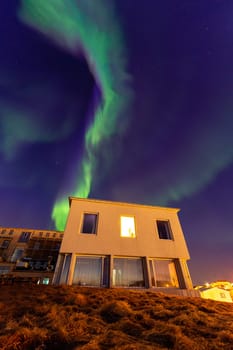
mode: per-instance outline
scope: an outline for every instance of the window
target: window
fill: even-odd
[[[58,264],[56,268],[57,269],[57,273],[55,275],[54,279],[54,283],[62,284],[66,284],[68,279],[68,275],[70,266],[71,258],[71,254],[61,254],[58,259]]]
[[[97,232],[97,221],[98,215],[96,214],[89,214],[85,213],[83,217],[83,223],[81,233],[88,234],[96,234]]]
[[[46,235],[47,238],[50,237],[50,233],[47,232]]]
[[[135,219],[134,217],[122,216],[121,217],[121,237],[129,237],[134,238],[135,236]]]
[[[1,248],[5,248],[4,249],[8,248],[10,241],[11,240],[4,240],[1,245]]]
[[[159,238],[162,239],[172,240],[172,234],[170,226],[169,221],[157,221],[157,226]]]
[[[179,287],[177,275],[175,265],[173,260],[169,259],[160,260],[154,259],[150,259],[149,262],[150,273],[151,283],[152,287]]]
[[[20,238],[19,236],[19,240],[17,241],[22,242],[27,242],[29,240],[31,233],[29,232],[22,232]]]
[[[39,250],[40,248],[40,242],[36,241],[34,244],[33,250],[34,249],[35,250]]]
[[[20,259],[23,255],[24,251],[24,249],[18,248],[17,247],[14,251],[14,252],[11,258],[11,262],[15,262]]]
[[[144,287],[145,285],[144,277],[143,272],[143,268],[142,259],[140,258],[114,258],[113,267],[113,272],[112,276],[113,286],[124,287]]]
[[[52,248],[56,251],[59,251],[60,247],[61,244],[59,243],[55,243],[54,248]]]
[[[13,235],[14,231],[12,228],[9,232],[9,235]]]
[[[73,278],[73,284],[84,286],[105,286],[108,284],[109,266],[109,261],[108,257],[102,256],[77,256],[76,261]]]
[[[0,275],[7,274],[10,272],[10,266],[0,266]]]

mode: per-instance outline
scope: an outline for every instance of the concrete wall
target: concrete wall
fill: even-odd
[[[189,259],[189,255],[179,220],[177,214],[179,209],[156,207],[139,205],[86,199],[72,198],[70,212],[68,218],[60,251],[60,253],[101,254],[107,254],[125,256],[143,256],[161,258],[176,258],[185,260]],[[85,234],[81,233],[82,223],[84,213],[94,213],[98,214],[98,221],[97,234]],[[120,216],[135,216],[136,238],[126,237],[121,237]],[[156,220],[169,220],[173,236],[173,240],[160,239],[157,231]]]

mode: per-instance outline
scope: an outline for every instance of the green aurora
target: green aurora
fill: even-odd
[[[81,51],[85,58],[101,92],[101,100],[94,113],[93,117],[86,130],[84,144],[84,151],[81,159],[77,159],[78,169],[72,193],[68,193],[58,196],[52,211],[52,216],[57,230],[64,230],[68,211],[68,196],[88,197],[92,185],[98,158],[102,151],[101,146],[103,142],[109,141],[112,135],[122,133],[126,127],[126,120],[122,120],[123,114],[131,99],[131,93],[128,87],[129,76],[126,72],[126,52],[122,35],[115,11],[110,0],[99,0],[98,2],[90,0],[52,0],[48,1],[40,0],[23,0],[19,15],[22,21],[52,39],[55,44],[61,46],[73,55],[78,55]]]

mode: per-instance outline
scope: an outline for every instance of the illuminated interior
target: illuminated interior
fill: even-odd
[[[131,217],[121,216],[121,237],[129,237],[134,238],[135,236],[135,221],[134,217]]]

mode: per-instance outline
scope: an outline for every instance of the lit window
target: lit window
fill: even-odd
[[[172,234],[170,226],[169,221],[157,221],[157,226],[159,238],[162,239],[172,240]]]
[[[88,234],[96,234],[97,232],[97,221],[98,215],[96,214],[89,214],[85,213],[83,217],[83,223],[81,233]]]
[[[131,217],[121,216],[121,237],[130,237],[134,238],[135,236],[135,221],[134,217]]]

